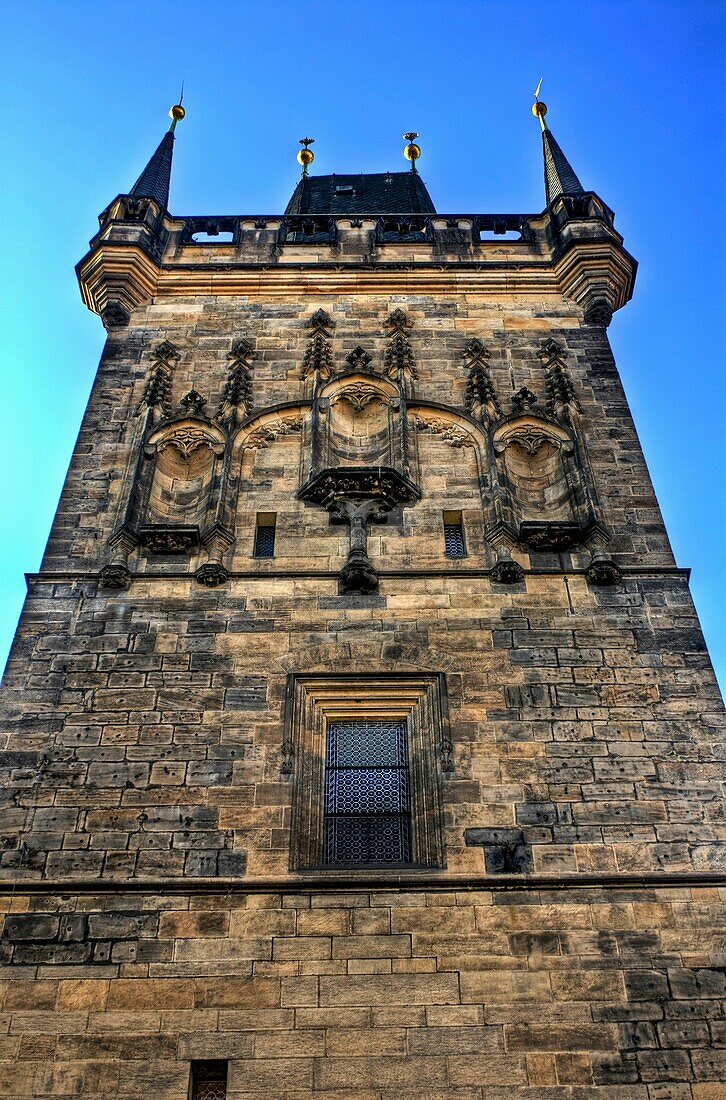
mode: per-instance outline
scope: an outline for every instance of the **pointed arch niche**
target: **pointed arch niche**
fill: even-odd
[[[161,425],[153,431],[144,445],[141,468],[137,479],[134,505],[141,545],[152,552],[169,553],[190,550],[198,545],[201,533],[209,522],[219,488],[226,437],[224,431],[206,418],[187,416]]]
[[[225,499],[224,522],[235,534],[236,558],[247,561],[253,555],[256,518],[260,513],[277,516],[279,539],[275,554],[297,553],[300,546],[289,544],[287,552],[285,535],[291,514],[299,516],[301,528],[303,509],[297,502],[296,494],[303,466],[301,443],[309,416],[309,407],[295,404],[283,406],[256,416],[241,425],[233,440],[230,473]]]
[[[494,501],[500,523],[521,543],[537,550],[564,550],[582,542],[594,524],[595,518],[575,439],[566,428],[550,419],[528,413],[509,418],[497,426],[492,433],[496,483]]]

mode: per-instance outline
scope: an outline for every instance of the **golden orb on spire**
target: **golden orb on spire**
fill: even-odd
[[[169,115],[175,122],[180,121],[185,117],[186,112],[180,102],[170,108]]]
[[[420,135],[415,132],[408,132],[402,136],[408,143],[404,149],[403,153],[406,159],[412,162],[412,169],[415,170],[415,162],[421,155],[421,148],[415,143],[415,139]]]
[[[539,100],[539,95],[543,81],[541,78],[534,93],[535,101],[531,109],[533,115],[539,120],[543,131],[547,128],[545,118],[548,109],[546,104]]]
[[[307,175],[308,168],[314,160],[314,154],[308,147],[315,142],[313,138],[306,137],[299,140],[299,144],[304,147],[297,152],[297,159],[303,169],[303,175]]]

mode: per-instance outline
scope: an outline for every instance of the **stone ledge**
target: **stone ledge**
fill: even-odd
[[[638,875],[578,874],[558,876],[537,874],[462,875],[433,874],[429,868],[418,872],[382,874],[361,871],[354,874],[333,872],[323,874],[293,875],[283,878],[155,878],[126,880],[98,879],[30,879],[0,880],[0,895],[49,894],[84,894],[142,893],[189,894],[311,893],[347,891],[363,892],[380,889],[431,892],[571,890],[594,888],[611,889],[695,887],[726,887],[726,872],[661,872]]]

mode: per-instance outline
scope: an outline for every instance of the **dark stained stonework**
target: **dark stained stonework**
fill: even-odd
[[[718,1100],[724,1074],[723,958],[717,934],[724,912],[723,710],[683,570],[676,567],[606,334],[612,314],[630,299],[635,269],[602,199],[583,189],[551,137],[544,144],[560,180],[542,215],[438,215],[418,174],[305,177],[284,215],[178,218],[167,213],[166,138],[152,160],[162,175],[110,204],[78,270],[84,301],[103,318],[109,333],[40,572],[32,576],[3,687],[1,778],[0,1097],[186,1100],[207,1074],[233,1100]],[[342,718],[405,720],[411,757],[413,861],[394,867],[326,867],[321,861],[325,722]],[[467,556],[447,558],[443,527],[456,517]],[[256,530],[274,522],[274,557],[256,557]]]

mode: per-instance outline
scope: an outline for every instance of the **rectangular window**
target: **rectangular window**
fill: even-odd
[[[466,556],[463,522],[461,512],[449,511],[443,511],[444,544],[445,556],[452,558],[462,558]]]
[[[325,785],[324,860],[326,864],[397,864],[411,862],[411,840],[407,730],[405,721],[363,720],[334,722],[328,726]]]
[[[273,558],[275,549],[276,519],[276,513],[257,513],[254,548],[254,558]]]
[[[452,744],[448,721],[444,673],[395,673],[384,671],[377,674],[291,674],[288,680],[280,755],[281,773],[293,775],[290,863],[291,870],[335,870],[343,867],[399,873],[402,867],[443,867],[444,861],[439,774],[452,774]]]
[[[226,1060],[200,1060],[191,1062],[191,1087],[190,1092],[191,1100],[226,1100],[227,1094],[227,1076],[228,1064]]]

